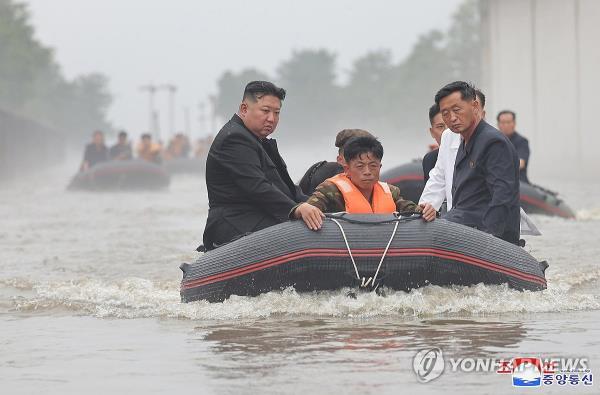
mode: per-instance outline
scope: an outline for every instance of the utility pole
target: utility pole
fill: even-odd
[[[148,105],[149,103],[149,111],[148,120],[149,118],[148,132],[155,135],[157,133],[156,122],[156,117],[154,105],[154,97],[158,87],[150,83],[150,84],[139,87],[141,88],[139,89],[148,93],[149,100]]]
[[[168,135],[166,141],[175,134],[175,118],[174,120],[175,115],[174,111],[175,103],[175,95],[177,91],[177,87],[172,84],[164,84],[159,87],[159,89],[165,90],[169,93],[168,118],[168,132],[167,130]]]
[[[198,121],[200,125],[200,134],[203,135],[205,134],[207,129],[206,124],[206,114],[205,112],[206,106],[204,102],[200,102],[198,105],[199,114],[198,117]]]
[[[184,119],[184,130],[186,135],[191,138],[191,132],[190,113],[190,109],[188,106],[184,106],[186,107],[183,107]]]
[[[160,118],[160,114],[158,110],[155,110],[153,114],[153,118],[154,132],[155,141],[161,143],[161,135]]]
[[[209,117],[210,121],[209,130],[209,134],[214,136],[218,132],[217,125],[217,117],[215,109],[216,109],[216,96],[212,95],[208,96],[208,101],[210,104]]]

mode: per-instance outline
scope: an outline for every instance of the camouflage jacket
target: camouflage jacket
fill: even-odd
[[[320,184],[306,202],[318,208],[325,213],[329,213],[342,212],[346,210],[345,206],[345,202],[342,194],[334,183],[330,181],[325,181]],[[404,213],[421,212],[421,208],[412,201],[403,199],[400,193],[400,189],[394,185],[388,184],[394,200],[396,204],[396,208],[398,212]],[[295,206],[292,212],[295,210]]]

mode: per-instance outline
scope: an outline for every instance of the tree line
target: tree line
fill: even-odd
[[[0,0],[0,108],[20,116],[31,119],[60,132],[65,138],[77,141],[87,137],[92,129],[110,130],[111,126],[107,119],[106,113],[112,99],[107,87],[108,81],[105,76],[95,73],[80,76],[72,80],[66,79],[55,59],[53,51],[36,40],[35,31],[30,22],[30,13],[25,5],[11,0]]]
[[[354,61],[345,84],[336,84],[336,54],[324,49],[306,49],[293,52],[290,57],[279,65],[274,76],[252,67],[238,72],[227,71],[222,74],[217,83],[217,92],[211,98],[216,116],[223,120],[227,120],[238,107],[244,85],[250,80],[270,80],[285,88],[287,93],[280,125],[300,138],[349,127],[363,127],[409,134],[422,130],[427,121],[427,112],[432,103],[435,92],[446,83],[460,79],[478,83],[481,78],[480,18],[482,3],[477,0],[466,0],[453,15],[448,31],[433,30],[420,36],[408,56],[398,63],[393,63],[390,51],[382,50],[370,52]]]

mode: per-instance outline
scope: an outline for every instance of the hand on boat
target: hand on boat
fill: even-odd
[[[436,217],[437,212],[436,211],[434,207],[429,203],[423,203],[418,205],[422,208],[422,217],[425,221],[429,222],[434,220]]]
[[[302,219],[305,223],[309,229],[316,231],[320,229],[322,225],[325,215],[316,207],[310,204],[306,203],[302,203],[295,209],[294,216],[298,219]]]

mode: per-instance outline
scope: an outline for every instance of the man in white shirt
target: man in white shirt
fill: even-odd
[[[447,128],[442,134],[437,160],[434,168],[430,171],[428,179],[419,201],[421,203],[426,202],[431,204],[435,209],[439,211],[445,199],[447,202],[447,209],[450,210],[452,206],[452,189],[454,165],[457,151],[460,145],[461,139],[460,135],[454,133]]]
[[[420,199],[419,203],[429,203],[439,211],[445,199],[447,202],[447,210],[449,211],[452,207],[452,192],[453,178],[456,154],[461,143],[461,136],[457,133],[453,133],[448,127],[442,134],[438,155],[438,158],[434,167],[429,174],[429,179],[426,184]],[[478,101],[483,111],[483,118],[485,118],[485,96],[480,90],[476,90],[476,101]]]

